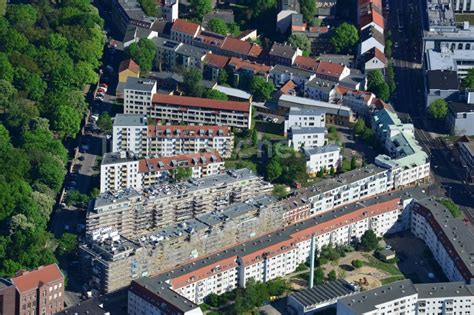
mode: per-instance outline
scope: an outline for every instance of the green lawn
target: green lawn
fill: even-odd
[[[456,13],[455,18],[457,22],[461,22],[468,21],[472,26],[474,23],[474,14],[457,14]]]
[[[395,264],[386,263],[379,260],[367,254],[362,255],[369,261],[364,262],[365,265],[371,267],[384,271],[390,274],[395,276],[399,276],[402,275],[402,274]]]
[[[398,275],[400,276],[394,276],[386,278],[381,280],[381,284],[384,285],[386,285],[395,282],[395,281],[399,281],[404,279],[406,278],[402,275]]]

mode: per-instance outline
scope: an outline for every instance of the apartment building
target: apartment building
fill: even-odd
[[[16,303],[16,289],[12,282],[8,279],[0,278],[0,314],[5,315],[16,315],[15,311]]]
[[[240,128],[250,128],[251,122],[251,107],[249,102],[240,102],[216,100],[192,97],[157,94],[153,94],[153,105],[149,109],[137,108],[132,111],[125,111],[125,113],[132,113],[146,115],[153,118],[174,123],[184,123],[200,125],[216,125]]]
[[[157,49],[157,55],[156,60],[160,63],[161,69],[172,71],[176,69],[176,67],[183,67],[184,69],[197,68],[202,68],[209,50],[204,49],[180,42],[171,40],[163,37],[155,37],[153,40]]]
[[[166,284],[161,289],[175,292],[184,299],[190,300],[197,304],[202,303],[207,295],[211,293],[221,294],[237,287],[244,287],[250,278],[260,281],[267,281],[284,276],[294,271],[299,264],[306,261],[310,254],[310,244],[313,236],[319,249],[326,244],[346,244],[352,240],[360,238],[367,229],[373,229],[377,235],[399,231],[407,228],[408,221],[404,219],[409,210],[408,204],[413,199],[413,195],[399,193],[391,195],[382,196],[378,199],[366,200],[356,204],[334,210],[330,213],[321,215],[263,236],[252,239],[240,244],[220,251],[187,264],[179,266],[169,271],[150,278],[151,281]]]
[[[52,264],[45,266],[40,266],[38,269],[30,271],[21,271],[14,277],[11,280],[16,289],[16,296],[17,314],[22,315],[52,315],[64,309],[64,277],[57,264]]]
[[[293,127],[308,128],[324,128],[325,126],[326,116],[324,111],[320,109],[303,109],[296,107],[290,107],[287,113],[284,125],[284,132],[286,137],[288,131]]]
[[[152,106],[152,99],[153,95],[157,92],[157,86],[156,81],[152,80],[138,78],[132,77],[128,77],[126,82],[124,86],[124,114],[146,114]]]
[[[129,238],[119,235],[114,231],[108,230],[89,235],[88,241],[80,246],[81,267],[84,277],[93,288],[104,293],[114,291],[128,286],[132,280],[149,275],[155,275],[159,273],[204,256],[224,250],[237,243],[241,243],[273,231],[275,227],[282,226],[282,209],[273,197],[263,195],[258,197],[245,199],[245,202],[235,203],[223,208],[165,228],[158,229],[142,236],[134,234]],[[180,276],[176,271],[175,276]],[[201,262],[201,266],[207,266]]]
[[[86,230],[92,232],[105,228],[112,227],[119,231],[122,235],[131,236],[145,233],[149,229],[162,227],[189,219],[201,214],[207,213],[234,203],[243,202],[256,196],[270,194],[273,186],[247,169],[241,169],[220,174],[173,184],[154,185],[142,190],[128,189],[122,192],[107,192],[99,195],[87,213],[86,222]]]
[[[278,108],[283,111],[286,112],[293,108],[317,110],[325,112],[325,122],[328,124],[335,124],[339,125],[348,126],[352,124],[355,120],[355,116],[350,108],[341,104],[336,104],[314,100],[307,98],[300,97],[282,94],[278,100]]]
[[[162,283],[153,281],[148,278],[141,278],[132,282],[128,294],[128,315],[158,314],[194,315],[202,315],[203,313],[199,306],[188,300],[182,298],[178,299],[175,298],[175,293],[170,290],[166,290],[162,289]]]
[[[384,145],[387,155],[383,154],[377,156],[375,160],[375,164],[390,170],[391,179],[395,188],[400,188],[427,180],[430,175],[430,164],[428,156],[422,149],[415,138],[414,133],[414,128],[412,124],[403,124],[395,113],[385,109],[374,112],[372,126],[379,141]]]
[[[147,16],[143,11],[138,0],[112,0],[110,6],[112,10],[113,22],[117,27],[121,34],[125,34],[128,29],[133,27],[137,27],[145,29],[150,29],[157,19],[155,17]]]
[[[232,133],[230,127],[214,126],[195,126],[148,124],[146,116],[142,115],[126,114],[117,114],[114,119],[112,138],[112,152],[130,151],[139,156],[157,157],[196,153],[206,151],[216,151],[224,158],[230,157],[233,148],[234,138]]]
[[[123,152],[130,151],[136,155],[139,156],[147,155],[146,138],[148,125],[146,116],[142,115],[126,114],[116,114],[113,120],[112,137],[112,152]]]
[[[295,61],[298,56],[302,56],[302,51],[298,48],[296,48],[288,44],[282,44],[275,42],[272,46],[269,52],[269,60],[272,65],[280,65],[291,66]]]
[[[302,88],[310,81],[314,79],[317,76],[314,72],[288,66],[280,65],[282,64],[278,64],[270,70],[270,79],[272,79],[276,87],[278,88],[282,86],[287,82],[291,80],[295,83],[297,87]]]
[[[180,19],[176,19],[171,28],[171,39],[174,41],[187,44],[192,44],[194,38],[198,35],[201,30],[200,24],[193,23],[186,20]]]
[[[306,163],[307,171],[310,176],[316,176],[319,171],[328,172],[332,169],[335,171],[338,167],[341,162],[340,147],[332,144],[319,147],[314,147],[302,148],[306,158]]]
[[[325,136],[327,132],[326,128],[320,127],[295,127],[290,128],[288,135],[288,146],[293,148],[296,152],[297,151],[302,148],[316,147],[320,147],[324,146],[325,142]]]
[[[411,230],[414,235],[424,241],[438,263],[446,277],[451,281],[462,281],[466,283],[474,284],[474,268],[471,255],[474,251],[474,245],[471,240],[474,236],[472,230],[468,228],[462,218],[454,218],[448,209],[435,200],[431,199],[424,199],[418,201],[413,208],[412,213]]]
[[[342,298],[337,301],[337,315],[363,315],[382,314],[386,313],[411,315],[420,314],[470,314],[474,306],[474,286],[465,284],[461,282],[414,284],[410,279],[399,281],[373,289],[355,294]]]
[[[220,173],[224,170],[224,162],[221,156],[216,152],[205,152],[159,157],[161,158],[148,158],[140,159],[130,151],[125,152],[119,152],[105,153],[102,160],[100,178],[100,192],[113,191],[122,191],[129,188],[136,189],[149,188],[161,183],[167,182],[176,177],[176,173],[182,169],[191,169],[190,174],[190,178],[200,178],[213,175]]]

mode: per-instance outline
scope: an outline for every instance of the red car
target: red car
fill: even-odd
[[[100,88],[96,91],[99,93],[106,93],[106,89],[102,88]]]
[[[108,88],[108,84],[104,83],[103,83],[99,85],[99,87]]]

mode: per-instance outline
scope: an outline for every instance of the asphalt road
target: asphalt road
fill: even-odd
[[[408,114],[411,121],[416,127],[415,135],[423,149],[429,154],[433,181],[432,192],[452,198],[461,208],[468,218],[474,224],[474,187],[464,184],[465,174],[461,166],[452,159],[452,148],[447,145],[440,139],[436,137],[438,132],[446,132],[440,124],[429,119],[425,110],[424,87],[424,79],[422,67],[423,61],[423,27],[427,25],[425,9],[423,2],[419,0],[404,2],[397,0],[388,0],[388,8],[385,13],[388,28],[392,34],[393,48],[393,61],[396,78],[397,88],[391,101],[398,112]]]

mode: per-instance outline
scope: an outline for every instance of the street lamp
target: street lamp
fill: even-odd
[[[450,196],[451,192],[451,188],[453,187],[449,186],[448,187],[448,196],[449,200],[451,197]]]

